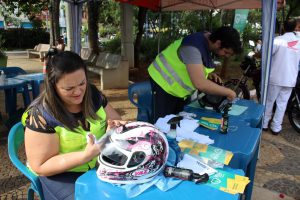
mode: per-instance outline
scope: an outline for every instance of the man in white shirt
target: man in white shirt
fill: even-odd
[[[278,135],[282,129],[282,125],[281,127],[288,100],[291,94],[293,86],[295,86],[298,73],[298,66],[300,59],[300,42],[299,38],[294,31],[296,27],[296,19],[291,19],[286,22],[284,26],[285,30],[285,34],[282,35],[275,38],[273,44],[272,63],[270,73],[265,114],[263,124],[263,130],[268,130],[268,126],[270,121],[272,117],[272,112],[274,103],[276,100],[276,110],[270,125],[271,132],[275,135]]]

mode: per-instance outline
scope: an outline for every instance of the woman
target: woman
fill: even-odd
[[[65,46],[64,41],[62,36],[60,36],[55,43],[56,43],[56,44],[55,48],[59,51],[64,51],[65,50]]]
[[[96,87],[88,83],[86,72],[86,67],[82,59],[77,54],[67,51],[56,54],[48,59],[45,82],[45,90],[29,107],[27,111],[23,114],[22,121],[25,126],[25,147],[28,164],[32,171],[39,175],[39,178],[42,184],[45,199],[74,199],[74,185],[77,178],[83,173],[94,167],[96,163],[96,157],[100,153],[102,145],[95,142],[95,139],[99,139],[108,129],[125,123],[118,114],[108,103],[104,95],[96,89]]]

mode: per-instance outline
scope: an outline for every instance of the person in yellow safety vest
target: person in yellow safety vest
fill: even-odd
[[[219,76],[213,73],[214,69],[212,54],[213,53],[221,57],[228,57],[241,52],[241,46],[240,35],[234,28],[223,26],[211,33],[209,32],[199,32],[189,35],[182,39],[177,40],[171,44],[157,56],[153,62],[149,66],[148,71],[153,93],[153,124],[160,117],[170,114],[176,114],[182,110],[186,99],[196,91],[194,90],[199,90],[205,93],[215,95],[226,96],[229,100],[233,100],[236,96],[236,93],[232,90],[214,83],[212,80],[216,82],[222,82]]]
[[[57,53],[48,58],[45,81],[45,89],[38,98],[34,100],[22,116],[22,122],[25,127],[25,148],[29,168],[38,175],[42,186],[45,200],[54,199],[74,200],[75,181],[78,177],[90,169],[95,167],[97,158],[105,144],[96,142],[103,136],[108,129],[127,123],[121,120],[120,116],[107,101],[106,97],[93,85],[88,82],[86,66],[80,56],[70,51],[66,51]]]

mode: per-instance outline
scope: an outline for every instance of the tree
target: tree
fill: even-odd
[[[12,13],[18,16],[22,14],[22,13],[29,17],[30,19],[30,17],[40,13],[42,9],[43,10],[46,10],[48,6],[48,0],[29,0],[25,1],[19,0],[2,0],[1,2],[0,0],[0,4],[5,12],[7,15],[12,14]]]
[[[289,18],[299,16],[300,14],[300,1],[298,0],[287,0],[286,2],[286,6],[282,7],[281,9],[277,10],[276,25],[276,33],[278,33],[282,34],[283,32],[283,25]]]
[[[59,10],[60,0],[29,0],[25,1],[19,0],[2,0],[4,1],[0,1],[0,5],[1,5],[3,9],[3,13],[4,17],[8,17],[10,14],[14,14],[18,16],[22,14],[22,13],[28,17],[32,22],[33,18],[34,20],[36,15],[41,13],[42,10],[48,10],[49,7],[50,17],[50,31],[51,29],[50,36],[50,44],[55,45],[55,41],[59,36]]]
[[[299,16],[300,14],[300,1],[298,0],[287,0],[287,6],[288,4],[287,9],[288,7],[287,14],[285,20],[286,21],[291,17]]]
[[[136,38],[134,46],[134,62],[135,68],[139,68],[139,54],[141,45],[142,37],[144,33],[144,26],[146,17],[147,9],[142,7],[139,7],[138,16],[138,30],[136,36]]]
[[[93,53],[98,55],[99,54],[98,41],[98,22],[100,9],[101,1],[89,1],[87,2],[88,14],[88,37],[89,45]]]
[[[49,10],[50,18],[50,28],[51,32],[50,33],[50,44],[54,46],[55,46],[55,42],[60,36],[59,19],[60,1],[61,0],[50,0]]]
[[[99,22],[101,25],[101,29],[100,33],[101,37],[105,37],[114,34],[120,35],[120,10],[119,3],[116,2],[111,0],[102,0],[100,4],[100,8],[101,12],[99,14]]]

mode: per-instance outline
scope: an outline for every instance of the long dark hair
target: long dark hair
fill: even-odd
[[[42,105],[50,115],[51,115],[65,126],[73,131],[79,126],[79,123],[74,117],[66,108],[63,103],[61,99],[58,95],[56,91],[56,84],[64,74],[68,74],[76,71],[82,68],[85,72],[85,76],[87,73],[86,66],[84,62],[78,54],[68,51],[63,51],[65,52],[60,52],[54,55],[52,53],[47,59],[46,73],[45,82],[45,89],[37,99],[33,102],[29,108],[33,106],[37,106]],[[88,81],[88,77],[86,75],[87,82],[86,91],[81,105],[82,107],[81,111],[85,119],[91,118],[95,120],[99,118],[93,105],[91,93],[91,87]]]

